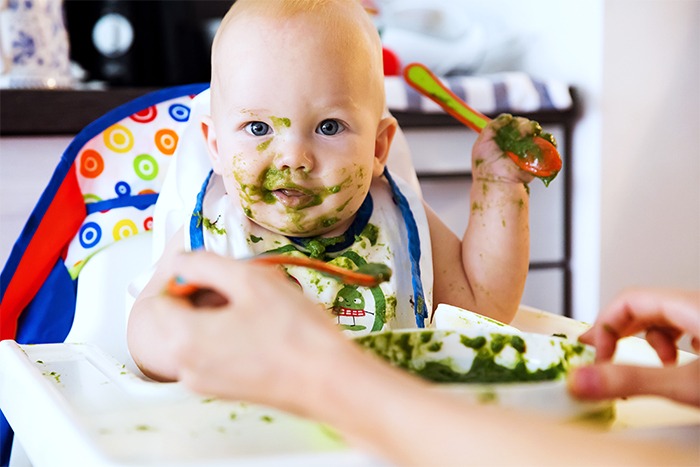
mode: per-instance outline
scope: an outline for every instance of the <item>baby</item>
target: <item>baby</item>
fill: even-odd
[[[473,180],[470,221],[462,241],[451,232],[406,183],[386,170],[389,149],[398,124],[385,110],[381,43],[376,28],[357,0],[237,0],[224,18],[212,45],[211,114],[203,119],[202,128],[213,169],[198,195],[190,222],[168,245],[151,280],[136,300],[129,321],[128,337],[131,354],[145,373],[159,379],[176,379],[175,368],[167,359],[168,317],[149,308],[148,299],[162,292],[170,276],[170,263],[178,251],[201,248],[240,259],[270,252],[315,257],[353,270],[367,263],[385,263],[394,273],[389,281],[371,288],[344,285],[335,279],[301,267],[286,267],[287,275],[330,314],[345,331],[356,333],[428,325],[433,303],[450,303],[509,323],[517,309],[527,274],[529,255],[528,203],[527,184],[532,177],[516,167],[492,141],[497,126],[513,122],[524,134],[533,128],[526,119],[497,118],[482,132],[473,149]]]

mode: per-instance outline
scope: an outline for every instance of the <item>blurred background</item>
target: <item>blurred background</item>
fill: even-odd
[[[592,322],[599,308],[626,286],[700,287],[700,3],[696,0],[420,0],[376,0],[366,2],[396,68],[418,59],[444,76],[479,76],[508,71],[521,71],[537,79],[561,82],[575,89],[579,106],[571,140],[570,186],[571,194],[571,310],[575,318]],[[209,47],[217,24],[232,2],[201,0],[183,1],[67,0],[63,2],[74,86],[104,89],[158,87],[209,80]],[[13,243],[72,135],[21,136],[4,133],[0,141],[0,259],[4,265]],[[559,293],[560,283],[544,281],[530,285],[524,303],[557,312],[561,303],[546,298]],[[433,128],[431,134],[406,131],[411,145],[453,137],[450,129]],[[545,203],[534,192],[532,206]],[[546,211],[530,220],[534,224],[547,215]],[[4,89],[2,97],[20,90]]]

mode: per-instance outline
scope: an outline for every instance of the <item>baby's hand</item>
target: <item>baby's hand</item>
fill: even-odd
[[[514,117],[508,114],[503,114],[490,121],[487,126],[483,129],[473,147],[472,154],[472,172],[474,180],[485,181],[497,181],[528,184],[535,177],[518,167],[499,146],[496,141],[496,134],[502,128],[512,125],[518,130],[521,136],[538,135],[542,132],[539,123],[520,117]]]

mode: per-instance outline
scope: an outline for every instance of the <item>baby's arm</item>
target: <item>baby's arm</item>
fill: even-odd
[[[176,361],[173,355],[174,349],[177,339],[169,325],[171,317],[160,308],[151,307],[152,299],[163,293],[170,278],[174,258],[183,250],[183,232],[181,228],[169,242],[157,264],[155,271],[152,277],[136,299],[129,316],[127,331],[127,339],[129,351],[136,364],[145,375],[157,380],[168,381],[177,380]]]
[[[449,303],[507,322],[511,321],[518,308],[527,276],[529,259],[529,198],[526,184],[532,180],[533,176],[521,170],[506,156],[493,139],[497,129],[509,123],[513,117],[502,116],[491,121],[481,133],[474,145],[472,153],[472,184],[470,196],[470,215],[467,229],[461,242],[437,216],[428,208],[435,278],[434,289],[434,304]],[[532,133],[532,122],[523,118],[514,118],[522,133]]]

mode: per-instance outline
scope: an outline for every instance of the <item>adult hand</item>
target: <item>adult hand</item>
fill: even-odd
[[[172,274],[182,277],[186,282],[218,292],[225,300],[214,306],[195,304],[186,299],[173,297],[163,294],[152,299],[151,306],[166,308],[173,318],[170,322],[178,379],[194,391],[221,397],[268,404],[299,413],[305,412],[298,404],[300,397],[290,397],[290,391],[303,393],[310,398],[320,388],[326,364],[333,365],[332,358],[343,355],[345,347],[351,347],[350,342],[342,337],[327,315],[304,296],[278,268],[229,259],[211,253],[197,252],[178,256],[174,261]]]
[[[637,289],[623,293],[601,312],[593,327],[580,337],[580,341],[595,346],[597,351],[596,364],[573,371],[569,379],[569,388],[573,395],[585,399],[601,399],[641,395],[656,395],[669,398],[682,403],[700,406],[700,359],[681,366],[675,366],[678,354],[677,341],[687,333],[695,350],[700,350],[700,292],[663,289]],[[650,345],[654,348],[665,368],[642,367],[610,364],[618,339],[644,331]]]

